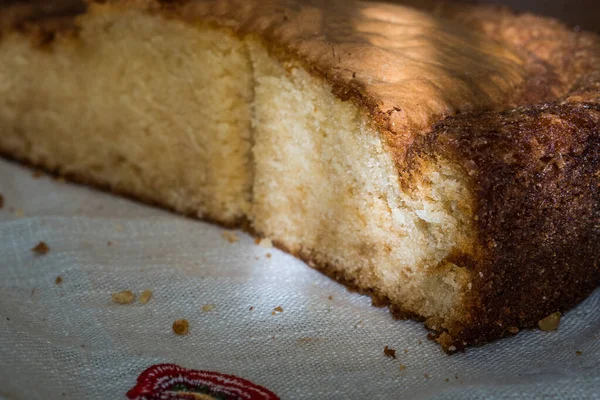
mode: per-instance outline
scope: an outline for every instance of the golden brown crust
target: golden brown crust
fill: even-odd
[[[445,11],[488,34],[514,44],[555,72],[554,93],[567,92],[546,102],[525,102],[524,106],[508,111],[450,117],[438,124],[430,135],[411,148],[410,161],[435,154],[456,161],[472,178],[472,189],[475,194],[478,238],[477,251],[456,252],[447,260],[472,270],[476,279],[468,302],[469,308],[462,323],[445,326],[438,339],[446,349],[482,344],[499,337],[514,334],[516,327],[535,327],[540,319],[558,310],[567,310],[588,296],[600,283],[600,189],[600,41],[596,35],[570,31],[556,21],[525,14],[517,16],[504,9],[481,7],[475,14],[458,16],[457,10]]]
[[[367,108],[387,139],[400,168],[405,151],[416,137],[445,116],[458,113],[503,109],[555,99],[568,91],[578,78],[591,69],[588,55],[598,44],[594,35],[569,31],[557,21],[530,15],[515,15],[506,8],[439,1],[416,2],[412,0],[395,1],[429,11],[423,14],[407,7],[350,1],[300,0],[284,2],[280,0],[96,0],[91,3],[110,3],[115,7],[135,7],[196,23],[199,19],[223,25],[240,33],[259,35],[279,56],[297,59],[313,72],[325,77],[333,86],[334,93],[343,100],[353,100]],[[0,19],[0,27],[29,30],[36,42],[47,43],[57,34],[71,33],[76,25],[73,17],[84,10],[83,1],[75,0],[21,2],[13,0]],[[471,34],[472,27],[485,35]],[[408,48],[398,44],[410,42]],[[461,29],[459,25],[466,25],[470,29]]]
[[[406,151],[418,136],[427,132],[432,124],[445,116],[461,112],[477,112],[493,109],[503,109],[515,104],[527,79],[522,58],[506,46],[464,29],[457,25],[407,7],[342,0],[300,0],[283,2],[279,0],[203,0],[199,1],[180,1],[175,8],[169,1],[168,15],[182,16],[191,21],[206,20],[232,29],[241,35],[250,34],[259,36],[274,56],[284,61],[291,59],[328,82],[336,96],[345,101],[353,101],[367,112],[388,143],[390,151],[399,169],[403,169]]]
[[[409,187],[422,161],[442,157],[452,161],[471,176],[471,191],[475,194],[478,238],[471,248],[455,252],[446,260],[471,270],[475,279],[463,319],[438,328],[438,341],[447,349],[480,344],[515,332],[514,327],[534,327],[541,318],[558,310],[564,310],[578,303],[600,284],[600,187],[600,41],[596,35],[571,31],[556,21],[526,14],[517,15],[504,8],[465,5],[458,7],[448,2],[429,2],[427,10],[441,18],[459,22],[479,32],[481,36],[507,44],[517,56],[497,69],[519,77],[502,82],[500,91],[449,76],[450,86],[457,85],[449,99],[437,96],[438,102],[423,114],[399,97],[384,95],[385,88],[370,86],[374,66],[352,55],[355,47],[350,50],[321,32],[323,38],[307,32],[315,28],[314,21],[325,24],[331,2],[309,1],[315,10],[295,8],[296,3],[269,1],[260,4],[272,8],[267,19],[252,14],[252,2],[224,1],[175,1],[125,0],[171,18],[202,19],[225,25],[244,34],[254,33],[271,43],[273,51],[301,62],[333,85],[334,93],[343,100],[352,100],[367,110],[386,138],[402,176],[402,185]],[[3,14],[1,27],[34,26],[45,26],[52,20],[60,27],[73,26],[71,18],[42,20],[31,8],[29,12]],[[342,276],[326,265],[314,265],[313,260],[305,261],[348,285],[365,290],[349,276]],[[372,52],[375,59],[380,56],[393,64],[400,59]],[[292,29],[304,20],[306,32]],[[438,32],[449,35],[454,28],[442,27]],[[403,88],[409,94],[422,86],[409,86]],[[74,0],[63,10],[77,10]],[[79,181],[95,184],[85,177],[73,177]],[[402,114],[419,116],[415,119],[402,118]],[[246,11],[236,17],[231,9]],[[471,41],[479,35],[465,34]],[[370,290],[371,297],[378,298],[378,294]],[[464,114],[443,118],[460,111]],[[415,97],[405,97],[415,103]]]
[[[565,101],[532,106],[507,112],[449,118],[437,126],[435,133],[423,147],[461,163],[472,177],[477,201],[476,207],[479,253],[453,254],[451,261],[472,270],[475,277],[471,294],[469,314],[463,325],[448,327],[448,333],[456,344],[480,344],[511,333],[510,327],[535,327],[539,320],[555,311],[568,309],[589,295],[600,283],[600,228],[600,104],[596,102],[573,102]]]
[[[10,0],[0,6],[0,38],[5,34],[15,31],[24,33],[30,36],[33,44],[39,47],[44,47],[53,42],[58,35],[76,35],[78,29],[76,24],[75,17],[86,11],[86,6],[82,1],[76,0],[56,0],[51,2],[40,0]]]
[[[544,100],[552,100],[562,96],[571,90],[574,85],[583,78],[599,71],[598,62],[600,43],[598,35],[587,32],[581,32],[576,29],[569,29],[559,21],[527,13],[517,14],[505,7],[494,5],[464,5],[459,8],[446,2],[444,8],[437,10],[441,15],[476,29],[488,36],[505,42],[520,50],[521,54],[529,58],[528,64],[537,69],[543,65],[550,70],[554,80],[549,98]],[[534,84],[531,89],[543,90],[544,82],[537,82],[540,77],[535,75],[535,69],[532,70]],[[523,105],[537,103],[532,99],[526,99]]]
[[[310,71],[323,77],[332,84],[334,93],[343,100],[353,100],[368,111],[389,143],[391,152],[401,170],[406,151],[416,137],[428,131],[431,125],[446,116],[458,113],[503,109],[550,100],[564,94],[585,69],[572,59],[577,40],[586,35],[568,35],[565,28],[554,21],[533,16],[515,16],[506,9],[497,7],[460,5],[443,1],[416,2],[411,0],[401,1],[429,12],[423,13],[401,6],[350,1],[300,0],[291,1],[265,0],[96,0],[91,3],[110,3],[115,7],[134,7],[195,23],[200,20],[223,25],[241,34],[259,35],[276,56],[294,59],[304,64]],[[62,0],[49,6],[47,2],[37,1],[10,7],[0,19],[0,26],[28,30],[37,44],[48,44],[58,34],[72,34],[76,27],[73,16],[82,11],[82,0]],[[577,60],[586,60],[585,51],[579,51]],[[569,60],[569,69],[555,59]],[[485,34],[472,34],[472,27]],[[445,20],[457,21],[461,24],[449,23]]]

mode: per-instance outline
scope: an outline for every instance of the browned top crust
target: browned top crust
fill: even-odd
[[[509,334],[514,327],[534,327],[540,319],[556,311],[569,309],[589,295],[600,283],[600,39],[593,34],[568,30],[556,21],[527,14],[516,15],[498,6],[481,7],[465,6],[462,11],[446,2],[437,12],[514,45],[532,61],[528,65],[552,71],[552,90],[543,102],[526,99],[521,107],[501,112],[453,116],[439,123],[411,149],[408,159],[412,161],[441,154],[461,165],[472,179],[478,234],[478,251],[457,252],[450,257],[453,262],[471,269],[476,278],[470,300],[470,311],[463,325],[449,326],[439,339],[445,347],[478,344]],[[533,78],[529,83],[534,91],[544,83]]]
[[[242,34],[257,34],[279,55],[294,57],[312,71],[326,78],[333,86],[334,93],[343,100],[353,100],[366,108],[386,138],[399,169],[405,169],[405,155],[415,139],[430,130],[431,125],[449,115],[504,109],[555,100],[583,81],[597,81],[600,68],[600,42],[596,34],[572,32],[557,21],[526,14],[516,15],[504,7],[461,4],[432,0],[421,6],[421,13],[403,5],[341,0],[182,0],[175,2],[163,1],[172,14],[192,20],[207,20],[229,27]],[[156,1],[137,0],[152,6]]]
[[[523,60],[506,46],[424,12],[398,5],[369,3],[344,0],[306,0],[300,1],[264,0],[205,0],[188,2],[182,5],[183,14],[189,18],[206,20],[227,26],[242,34],[257,34],[272,48],[281,48],[287,58],[291,56],[304,63],[308,69],[323,76],[334,85],[334,92],[343,99],[354,97],[382,124],[384,129],[395,135],[411,135],[428,127],[443,116],[459,112],[504,108],[513,96],[516,89],[524,80]]]
[[[554,20],[528,15],[517,15],[502,7],[472,5],[443,1],[395,1],[420,7],[422,11],[402,5],[346,0],[96,0],[91,3],[110,3],[114,6],[134,6],[192,22],[207,21],[228,27],[241,34],[253,34],[262,38],[275,54],[301,62],[311,71],[324,77],[333,85],[334,93],[344,100],[352,99],[364,106],[387,139],[398,166],[402,167],[406,152],[417,136],[430,130],[431,125],[450,115],[503,109],[555,99],[565,94],[577,81],[598,71],[597,59],[600,45],[597,37],[591,34],[572,32]],[[73,30],[73,15],[83,11],[83,1],[75,0],[21,2],[13,0],[0,19],[0,28],[18,27],[33,29],[37,34],[37,42],[43,44],[52,40],[60,26]]]
[[[42,0],[6,0],[0,6],[0,39],[6,32],[17,31],[24,32],[31,35],[34,44],[40,46],[46,45],[54,41],[57,34],[68,35],[77,32],[77,27],[75,21],[75,16],[86,11],[86,5],[83,1],[77,0],[54,0],[50,2]]]
[[[74,24],[74,17],[79,14],[83,13],[87,9],[85,2],[78,0],[55,0],[51,1],[37,0],[4,0],[0,6],[1,11],[0,24],[0,33],[16,29],[21,29],[28,25],[30,26],[47,24],[52,25],[55,31],[60,31]]]
[[[436,126],[432,134],[423,138],[412,149],[409,159],[430,159],[432,154],[440,154],[462,166],[470,177],[475,200],[477,238],[476,249],[456,250],[447,260],[470,269],[474,278],[464,323],[446,327],[442,345],[460,348],[467,344],[480,344],[511,333],[511,327],[535,327],[539,320],[556,311],[569,309],[589,295],[600,283],[600,103],[567,100],[534,105],[498,113],[490,112],[478,115],[464,115],[448,118]]]

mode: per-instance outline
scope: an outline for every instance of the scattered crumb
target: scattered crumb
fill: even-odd
[[[31,296],[33,299],[33,297],[35,293],[36,288],[33,288],[31,292]]]
[[[424,375],[425,379],[429,379],[429,377],[430,377],[428,373],[424,373]]]
[[[147,304],[150,300],[152,297],[153,293],[151,290],[147,289],[145,291],[144,289],[140,295],[139,300],[139,302],[142,304]]]
[[[275,307],[273,311],[272,310],[271,315],[276,315],[278,313],[282,313],[284,311],[282,307],[280,306],[276,306],[278,307]]]
[[[177,320],[173,323],[172,328],[175,334],[180,335],[185,335],[189,333],[189,325],[188,320],[184,319],[180,319],[178,320]]]
[[[561,316],[561,312],[556,312],[552,314],[551,314],[545,318],[539,321],[538,324],[539,328],[543,331],[553,331],[557,329],[560,323]]]
[[[273,246],[272,240],[268,238],[264,238],[259,240],[258,245],[265,248],[272,248]]]
[[[112,296],[112,300],[114,303],[121,304],[130,304],[134,302],[135,298],[135,297],[134,293],[130,290],[126,290],[118,293],[113,293]]]
[[[449,378],[445,378],[444,380],[445,382],[449,382],[451,380]]]
[[[50,250],[50,248],[45,242],[41,241],[34,247],[31,250],[38,255],[43,255],[47,254]]]
[[[4,198],[2,194],[0,194],[0,207],[1,209],[4,205]]]
[[[402,364],[400,366],[400,370],[402,371],[406,370],[406,365]]]
[[[261,239],[257,237],[255,238],[254,239],[254,243],[257,245],[260,243]]]
[[[17,209],[15,212],[15,216],[20,218],[24,216],[24,211],[21,209]]]
[[[272,257],[271,253],[267,253],[266,255],[266,259],[267,257],[268,259]]]
[[[235,232],[228,231],[224,231],[222,234],[223,238],[227,240],[230,243],[234,243],[239,241],[239,239],[236,234]]]
[[[579,351],[579,350],[575,352],[577,356],[581,356],[582,355],[582,351]]]
[[[253,311],[254,309],[254,308],[252,305],[249,309],[249,311]]]
[[[422,341],[420,340],[418,340],[418,344],[421,345],[422,343]]]
[[[107,244],[107,246],[112,246],[112,242],[110,241],[108,241]]]
[[[404,353],[407,354],[409,350],[408,349],[404,349]]]
[[[56,280],[55,278],[55,283],[58,285],[62,283],[63,280],[62,280],[61,276],[57,276]]]
[[[333,300],[333,296],[330,295],[328,298],[329,300]]]
[[[512,334],[517,334],[519,332],[519,328],[514,326],[508,328],[508,332]]]
[[[41,170],[37,169],[33,171],[32,176],[32,177],[36,179],[40,178],[43,174],[43,172]]]
[[[213,304],[206,304],[208,305],[204,305],[202,308],[203,311],[208,312],[214,309],[215,307],[215,305]]]
[[[390,357],[391,358],[396,359],[396,350],[394,349],[392,349],[385,345],[383,353],[386,357]]]
[[[448,351],[452,353],[457,351],[457,350],[456,346],[453,345],[448,347]]]

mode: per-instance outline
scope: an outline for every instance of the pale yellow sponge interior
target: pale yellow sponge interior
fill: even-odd
[[[250,63],[245,44],[224,33],[211,29],[192,29],[181,22],[164,20],[131,11],[96,15],[85,19],[79,39],[55,43],[53,49],[32,49],[27,39],[14,34],[4,39],[1,45],[0,76],[2,147],[6,152],[21,154],[33,162],[124,192],[171,207],[180,212],[231,223],[240,219],[249,209],[252,168],[250,164],[250,106],[253,88]]]

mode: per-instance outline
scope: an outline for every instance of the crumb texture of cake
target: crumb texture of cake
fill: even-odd
[[[4,101],[0,111],[3,151],[26,155],[30,161],[67,176],[75,176],[170,207],[179,212],[233,224],[248,212],[252,169],[250,154],[250,102],[252,94],[251,67],[244,43],[222,32],[211,29],[192,29],[183,22],[152,17],[133,9],[114,12],[98,7],[96,13],[82,22],[76,41],[59,37],[51,50],[35,50],[17,34],[9,34],[3,38],[0,71]]]
[[[582,300],[599,284],[600,168],[599,140],[600,46],[596,36],[570,32],[556,23],[540,18],[533,29],[514,23],[530,40],[524,45],[516,34],[498,33],[505,22],[488,9],[470,8],[464,13],[446,11],[445,18],[404,6],[335,0],[195,1],[122,0],[93,3],[83,15],[71,16],[77,1],[60,2],[67,15],[38,6],[8,8],[0,25],[0,153],[85,183],[89,183],[227,226],[244,226],[336,279],[371,296],[402,316],[424,320],[448,352],[514,333]],[[573,54],[572,64],[545,52],[544,41],[531,32],[553,31],[562,47],[554,45],[555,53]],[[561,240],[560,229],[576,240]],[[238,240],[232,232],[225,232],[230,243]],[[467,21],[468,29],[453,21]]]
[[[280,246],[303,259],[312,261],[318,265],[327,265],[331,273],[359,286],[378,288],[379,294],[393,302],[426,317],[437,315],[449,316],[455,309],[457,290],[467,279],[467,271],[452,265],[439,265],[454,247],[468,241],[470,208],[463,178],[451,165],[443,164],[428,167],[421,178],[429,183],[412,193],[403,193],[398,184],[399,176],[385,142],[376,129],[369,125],[364,113],[350,102],[343,102],[333,95],[330,87],[294,63],[282,63],[271,57],[259,42],[249,42],[256,80],[254,107],[254,141],[255,179],[253,187],[251,221],[254,229],[271,238]]]

